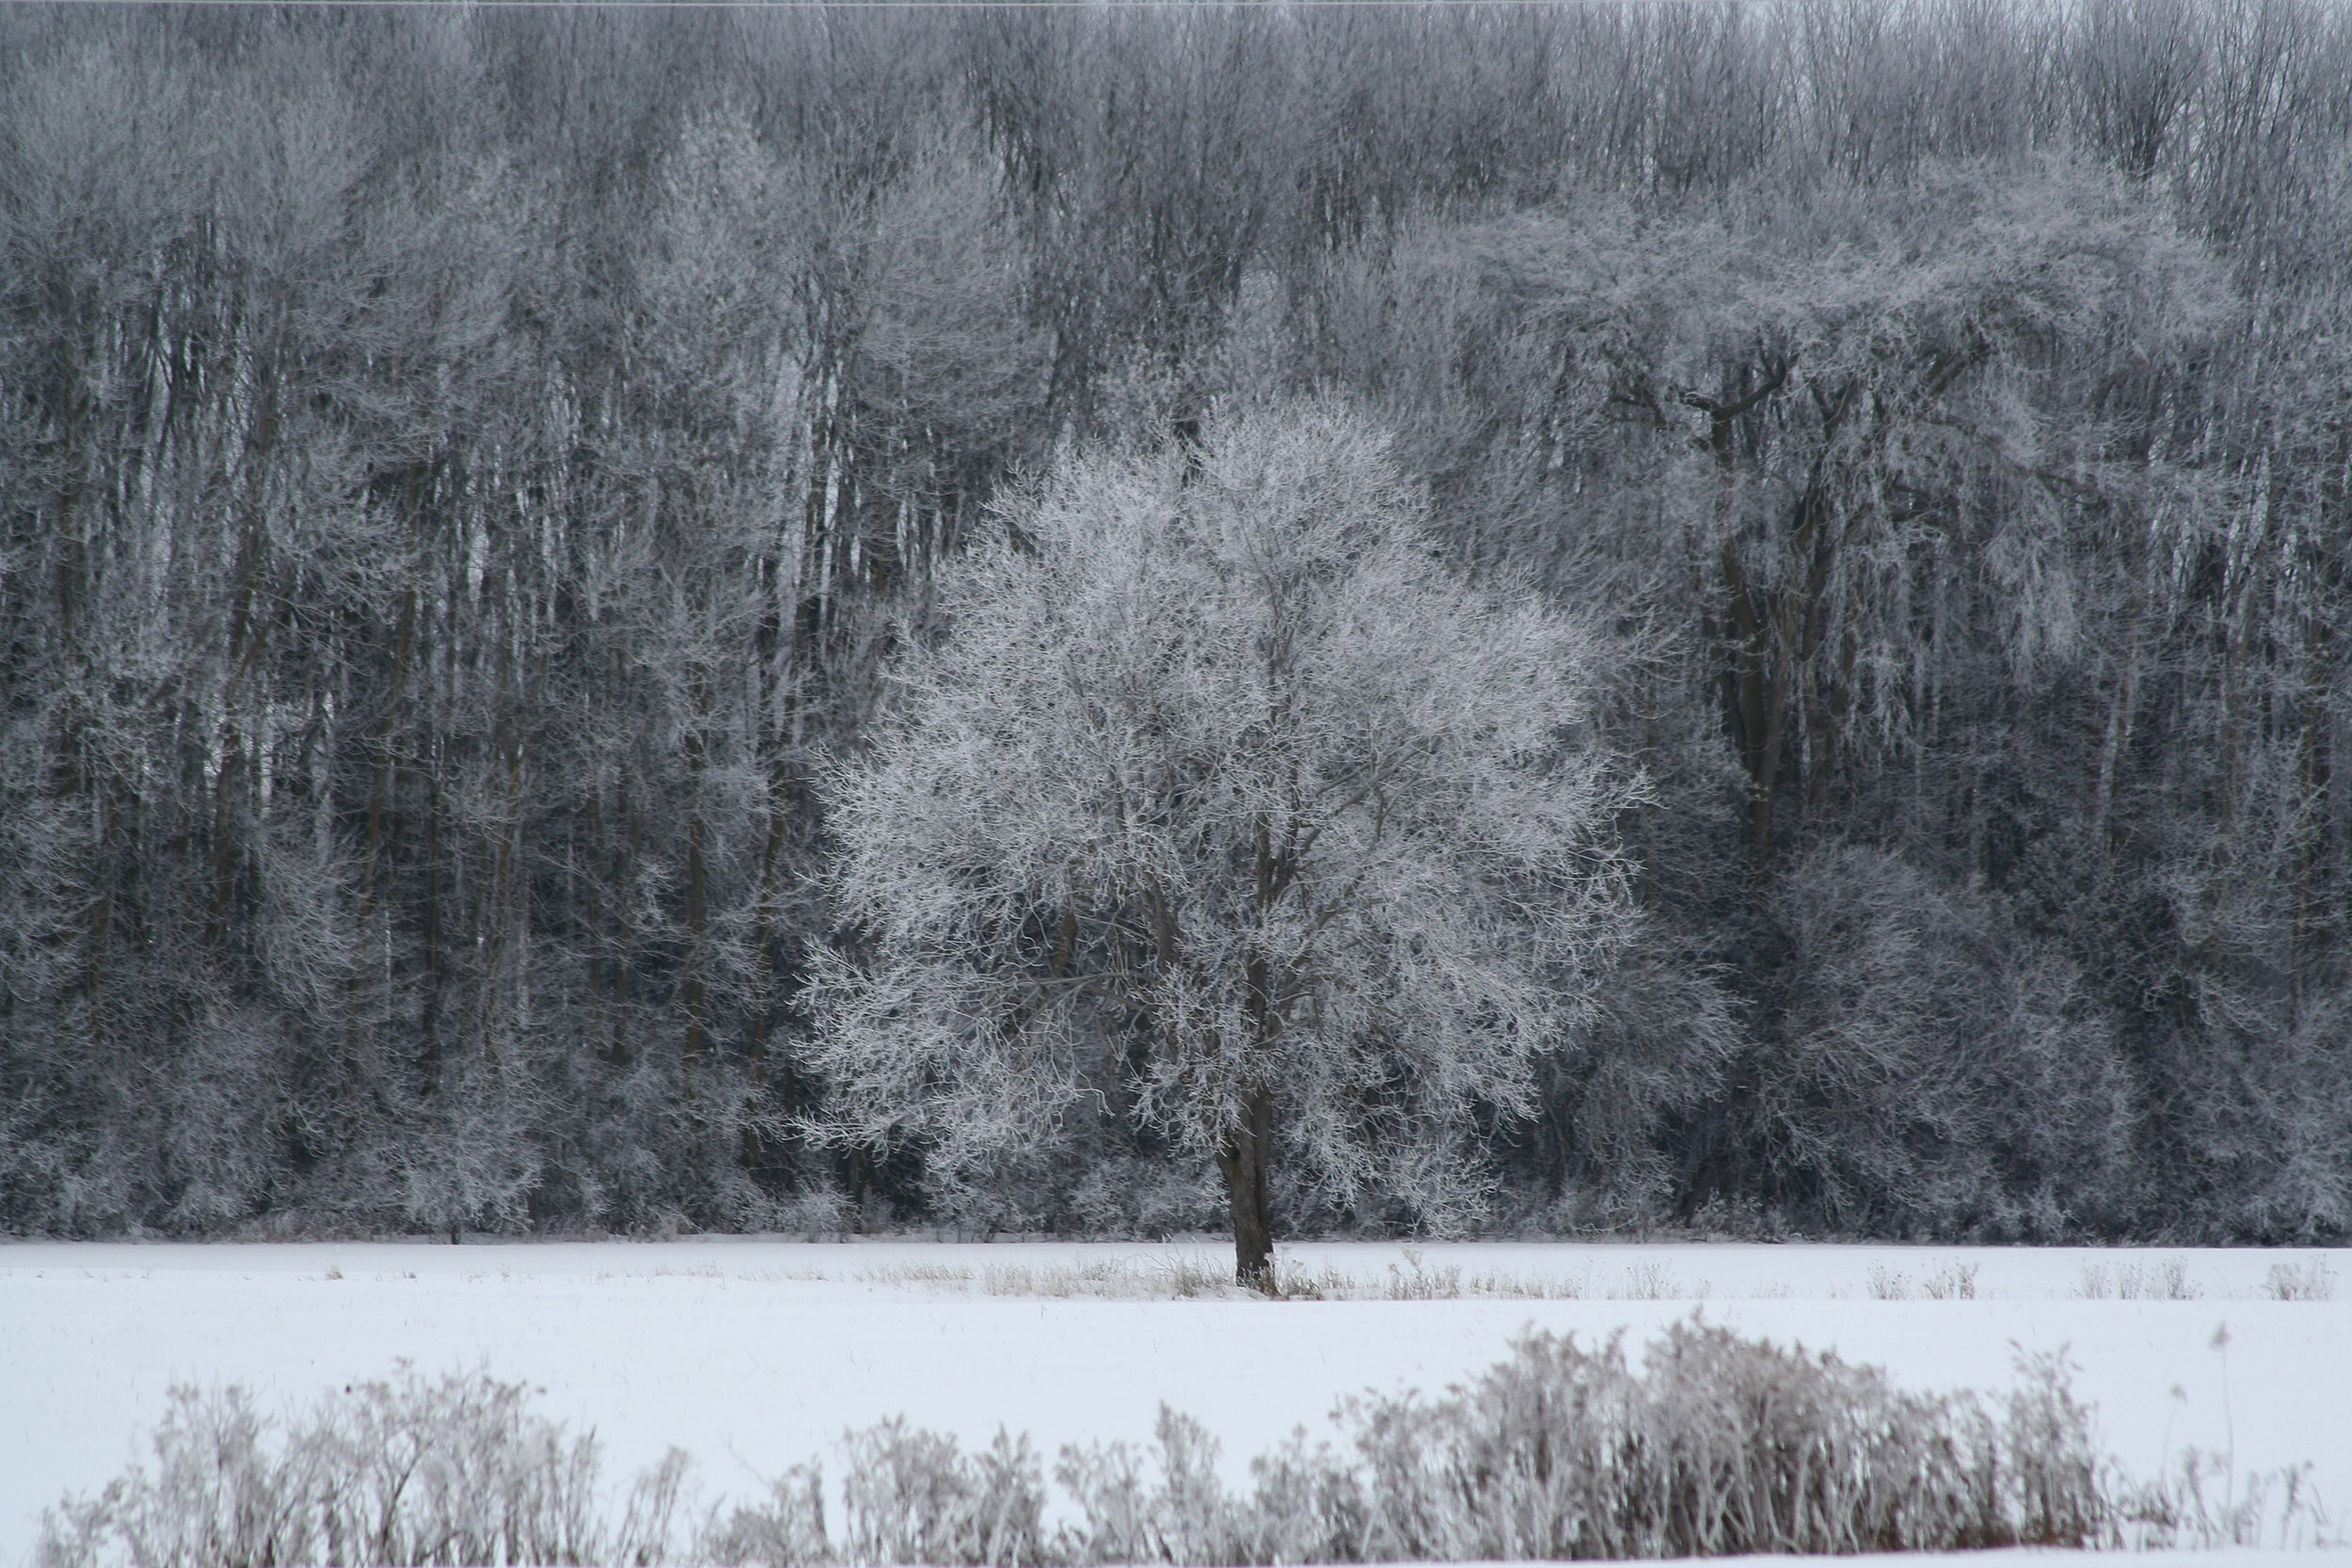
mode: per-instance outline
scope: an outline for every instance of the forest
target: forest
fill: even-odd
[[[1050,1116],[861,1123],[826,978],[871,946],[839,867],[891,842],[834,784],[898,721],[902,669],[984,554],[1115,451],[1146,465],[1308,407],[1382,466],[1450,582],[1572,631],[1587,725],[1620,767],[1602,800],[1623,918],[1591,952],[1513,1091],[1394,1128],[1340,1187],[1277,1159],[1264,1201],[1281,1235],[1644,1230],[1994,1241],[2343,1242],[2352,1216],[2352,8],[2330,0],[1827,0],[1353,7],[1268,3],[1071,7],[0,7],[0,1231],[76,1236],[863,1229],[1153,1237],[1224,1225],[1215,1160],[1137,1111],[1137,1014],[1109,1006],[1067,1027]],[[1263,1114],[1281,1148],[1323,1124],[1277,1090]]]

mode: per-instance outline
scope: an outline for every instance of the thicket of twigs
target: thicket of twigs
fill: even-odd
[[[2325,1526],[2294,1473],[2250,1485],[2191,1453],[2176,1476],[2138,1484],[2114,1468],[2057,1359],[2025,1361],[2014,1388],[1998,1397],[1907,1394],[1881,1372],[1689,1321],[1671,1327],[1630,1370],[1615,1339],[1597,1346],[1534,1334],[1474,1383],[1435,1398],[1366,1396],[1343,1402],[1330,1442],[1294,1441],[1254,1460],[1247,1491],[1226,1484],[1213,1436],[1164,1406],[1154,1446],[1065,1447],[1049,1485],[1029,1440],[1003,1434],[978,1453],[895,1418],[843,1439],[834,1491],[816,1463],[793,1468],[753,1503],[698,1504],[677,1450],[617,1501],[600,1485],[596,1444],[530,1411],[526,1389],[481,1375],[357,1385],[280,1426],[238,1391],[176,1391],[150,1464],[52,1512],[36,1559],[41,1568],[218,1568],[229,1565],[755,1563],[1099,1564],[1434,1561],[1958,1549],[2020,1544],[2072,1546],[2308,1542]]]

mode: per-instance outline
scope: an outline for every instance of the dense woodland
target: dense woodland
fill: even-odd
[[[813,1044],[809,977],[844,942],[823,779],[892,702],[888,662],[950,563],[1073,452],[1188,441],[1220,414],[1297,397],[1349,408],[1421,487],[1448,568],[1471,583],[1532,585],[1593,632],[1609,740],[1638,776],[1615,826],[1641,920],[1543,1064],[1531,1115],[1476,1114],[1484,1207],[1432,1215],[1406,1192],[1274,1189],[1280,1228],[1645,1227],[1948,1237],[2341,1240],[2352,1207],[2352,8],[2306,0],[1778,0],[1757,4],[892,9],[0,7],[0,1228],[59,1233],[936,1226],[1121,1235],[1221,1224],[1205,1163],[1118,1116],[1116,1018],[1098,1043],[1105,1087],[949,1185],[914,1137],[875,1147],[819,1137],[834,1088]]]

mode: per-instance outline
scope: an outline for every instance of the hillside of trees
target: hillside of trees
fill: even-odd
[[[2352,7],[2329,0],[1767,0],[1755,4],[981,9],[0,7],[0,1230],[69,1234],[732,1228],[898,1224],[1115,1235],[1221,1226],[1216,1173],[1118,1114],[1119,1016],[1094,1040],[1105,1091],[942,1181],[920,1136],[870,1146],[818,1136],[834,1108],[809,988],[845,943],[824,780],[889,709],[893,652],[930,611],[932,581],[1073,453],[1189,442],[1222,413],[1293,398],[1350,409],[1422,496],[1448,572],[1539,594],[1605,646],[1597,723],[1642,780],[1616,820],[1639,925],[1540,1067],[1531,1105],[1471,1108],[1480,1203],[1432,1213],[1404,1181],[1338,1201],[1275,1178],[1278,1231],[1641,1227],[1979,1239],[2344,1240],[2352,1214]]]

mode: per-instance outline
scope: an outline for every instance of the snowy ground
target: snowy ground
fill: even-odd
[[[1336,1396],[1368,1387],[1437,1389],[1487,1367],[1527,1325],[1642,1341],[1698,1306],[1710,1321],[1884,1366],[1906,1386],[2006,1388],[2017,1351],[2069,1349],[2111,1452],[2144,1476],[2189,1447],[2234,1450],[2241,1473],[2308,1460],[2340,1530],[2352,1516],[2352,1253],[1681,1244],[1305,1244],[1281,1249],[1291,1271],[1359,1298],[1460,1288],[1460,1300],[1143,1299],[1141,1293],[1231,1266],[1217,1245],[847,1243],[720,1238],[669,1243],[197,1244],[0,1243],[0,1565],[24,1560],[45,1504],[103,1483],[139,1451],[173,1382],[243,1383],[273,1409],[411,1358],[425,1372],[478,1367],[545,1388],[542,1411],[599,1432],[615,1479],[678,1445],[693,1454],[706,1493],[750,1494],[764,1478],[891,1413],[982,1442],[1001,1424],[1032,1434],[1048,1460],[1062,1442],[1147,1435],[1162,1400],[1200,1418],[1222,1438],[1232,1473],[1298,1425],[1319,1430]],[[2331,1300],[2275,1300],[2280,1279],[2324,1280]]]

